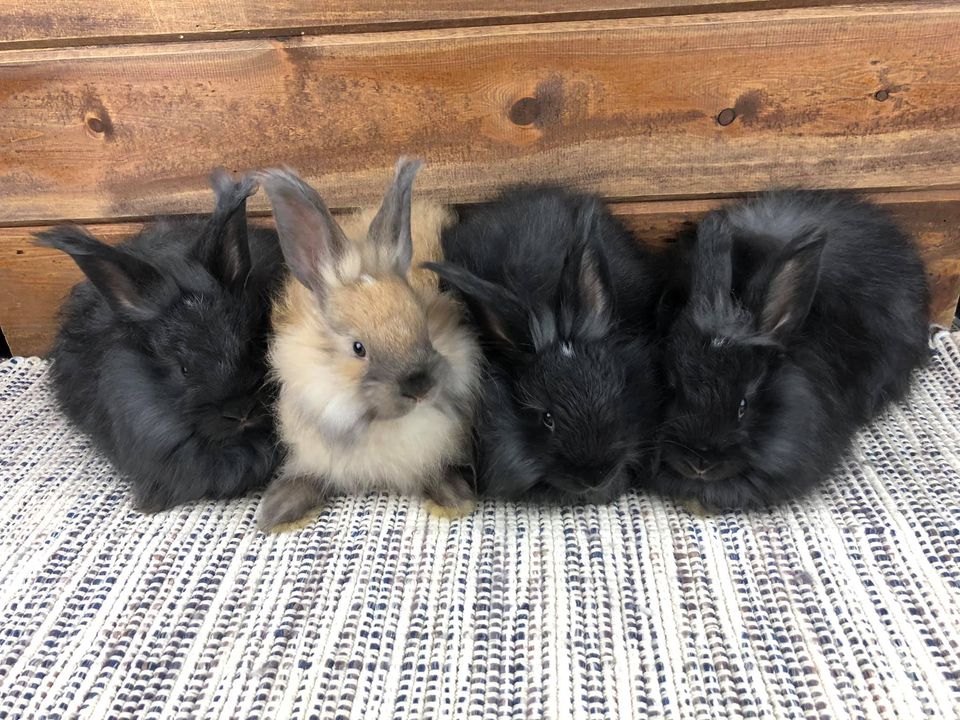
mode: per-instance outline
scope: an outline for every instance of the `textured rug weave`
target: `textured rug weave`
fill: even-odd
[[[896,718],[955,717],[960,703],[960,354],[955,337],[940,333],[930,367],[917,380],[912,398],[863,432],[836,476],[809,498],[768,512],[701,518],[660,499],[631,494],[612,506],[561,510],[485,503],[474,515],[454,522],[429,517],[417,500],[382,496],[337,500],[300,534],[264,537],[252,525],[256,499],[204,504],[144,518],[131,510],[125,484],[54,409],[42,360],[20,359],[0,364],[0,718],[398,718]]]

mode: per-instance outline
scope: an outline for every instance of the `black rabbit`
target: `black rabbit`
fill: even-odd
[[[845,193],[794,190],[773,192],[710,213],[699,226],[690,264],[689,288],[670,327],[663,357],[670,394],[661,434],[662,462],[653,483],[660,491],[719,509],[765,505],[799,495],[823,478],[838,461],[857,428],[874,417],[887,402],[902,398],[908,390],[911,372],[928,357],[928,290],[924,269],[913,244],[881,208]]]
[[[52,378],[61,408],[131,480],[136,507],[145,512],[162,510],[194,499],[232,497],[266,484],[278,458],[264,375],[270,299],[284,269],[278,242],[273,232],[254,229],[248,233],[244,201],[257,189],[250,177],[237,183],[222,170],[211,179],[216,193],[216,208],[211,218],[158,221],[118,247],[107,246],[77,226],[61,226],[37,235],[38,243],[67,252],[90,280],[77,285],[62,307],[62,325],[52,352]]]
[[[461,295],[479,331],[487,362],[477,429],[478,489],[487,496],[604,503],[620,495],[651,446],[658,405],[655,356],[646,330],[661,289],[652,261],[596,199],[547,186],[508,190],[500,199],[479,207],[443,234],[444,264],[427,265]]]

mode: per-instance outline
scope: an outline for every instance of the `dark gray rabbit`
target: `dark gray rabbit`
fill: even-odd
[[[661,289],[652,258],[635,243],[597,199],[546,186],[510,189],[499,199],[476,209],[443,234],[444,264],[427,265],[460,294],[479,330],[487,361],[477,431],[478,490],[489,496],[567,501],[606,502],[621,494],[650,447],[658,406],[655,352],[646,330]]]
[[[680,293],[679,311],[669,329],[664,361],[671,394],[662,431],[662,465],[653,485],[664,493],[696,500],[711,510],[763,505],[799,495],[825,476],[837,462],[858,426],[872,419],[885,404],[905,396],[912,371],[928,357],[928,291],[924,269],[913,244],[881,208],[843,193],[798,190],[773,192],[711,213],[699,226],[691,259],[688,291]],[[666,308],[678,298],[665,295]]]
[[[62,325],[52,352],[52,377],[61,408],[131,480],[136,507],[147,513],[204,497],[219,498],[235,496],[266,483],[278,458],[264,375],[270,297],[280,279],[283,263],[275,233],[247,228],[245,201],[258,187],[249,176],[237,183],[224,171],[216,171],[211,179],[216,195],[216,211],[208,218],[159,221],[118,247],[105,245],[77,226],[62,226],[38,235],[38,243],[67,252],[89,279],[75,287],[62,308]]]

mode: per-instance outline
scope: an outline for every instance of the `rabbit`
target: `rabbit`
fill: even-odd
[[[651,319],[662,289],[661,273],[650,253],[638,246],[596,198],[550,186],[511,188],[448,229],[443,236],[444,263],[426,265],[459,294],[479,332],[486,359],[476,433],[477,486],[485,496],[559,503],[608,503],[625,491],[650,454],[659,408],[658,361]]]
[[[664,360],[669,393],[661,433],[660,471],[653,478],[653,487],[710,511],[764,506],[797,497],[815,485],[838,462],[858,427],[871,419],[888,403],[905,397],[913,370],[928,357],[928,290],[924,267],[913,244],[881,208],[847,193],[782,189],[711,212],[699,225],[692,251],[688,287],[679,303],[674,292],[675,313],[668,312]]]
[[[306,517],[330,495],[384,491],[427,496],[432,513],[456,515],[470,510],[473,498],[469,465],[470,436],[478,382],[480,349],[455,300],[439,291],[436,276],[418,267],[421,261],[439,258],[441,228],[454,221],[452,211],[435,203],[412,203],[412,185],[422,162],[400,158],[393,181],[378,211],[359,212],[339,226],[316,191],[289,170],[264,170],[260,180],[271,201],[282,249],[291,273],[273,310],[274,332],[268,357],[279,386],[277,410],[280,434],[288,452],[279,477],[269,485],[258,509],[258,526],[265,531],[279,530]]]
[[[67,252],[87,277],[72,290],[62,309],[62,323],[51,353],[51,378],[61,409],[131,481],[135,507],[142,512],[155,512],[201,498],[230,498],[265,485],[279,458],[269,404],[272,398],[265,381],[270,298],[283,276],[283,266],[276,239],[269,230],[248,230],[244,202],[257,188],[251,176],[237,182],[221,169],[211,176],[217,204],[211,217],[158,221],[117,247],[107,246],[78,226],[60,226],[37,235],[37,244]]]

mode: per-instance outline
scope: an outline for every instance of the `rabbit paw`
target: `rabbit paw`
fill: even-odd
[[[429,515],[441,519],[457,519],[470,514],[476,507],[476,502],[472,500],[468,500],[454,506],[444,505],[428,499],[425,504],[426,509]]]
[[[312,522],[325,496],[320,484],[315,479],[299,476],[279,478],[268,486],[258,508],[256,520],[259,530],[268,533],[288,532],[301,529]]]
[[[691,514],[697,517],[704,518],[712,516],[713,514],[701,501],[695,498],[690,498],[680,502],[680,505],[686,509]]]
[[[293,521],[278,524],[264,531],[270,534],[279,534],[296,532],[305,528],[312,524],[319,514],[319,508],[314,508],[301,518]]]
[[[465,477],[461,468],[448,468],[439,484],[428,490],[426,507],[429,514],[437,518],[453,519],[465,516],[471,513],[476,507],[475,496],[470,484]]]

